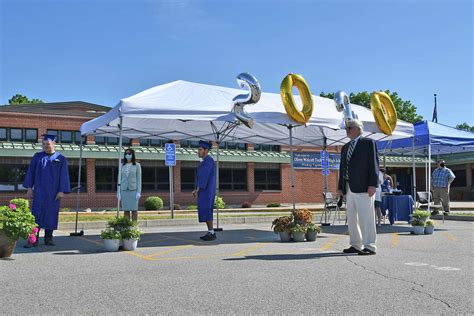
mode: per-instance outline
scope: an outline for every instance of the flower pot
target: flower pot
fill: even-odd
[[[280,240],[283,242],[287,242],[291,241],[291,236],[289,232],[279,232]]]
[[[316,241],[317,236],[317,232],[315,231],[310,231],[312,232],[307,232],[306,235],[306,240],[309,241]]]
[[[7,236],[3,230],[0,230],[0,258],[6,258],[11,257],[12,254],[15,248],[17,240],[13,241]]]
[[[293,240],[296,242],[303,242],[305,239],[305,233],[303,232],[294,232],[293,235]]]
[[[434,226],[426,226],[424,230],[424,234],[433,234],[434,230]]]
[[[127,251],[133,251],[137,249],[138,239],[124,239],[123,242],[123,249]]]
[[[120,244],[120,239],[103,239],[106,251],[113,252],[114,252],[118,251]]]
[[[415,235],[420,235],[424,234],[425,228],[424,226],[413,226],[413,231]]]

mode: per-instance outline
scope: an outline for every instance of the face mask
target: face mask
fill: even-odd
[[[130,154],[126,154],[125,156],[126,160],[130,161],[132,159],[132,155]]]
[[[440,165],[441,168],[444,168],[445,166],[444,162],[443,164],[442,162]]]

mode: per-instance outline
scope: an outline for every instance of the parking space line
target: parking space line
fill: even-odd
[[[170,236],[164,236],[167,237],[171,240],[177,240],[182,241],[189,242],[195,245],[212,245],[212,243],[207,243],[196,240],[192,240],[178,237]]]
[[[398,246],[398,234],[396,233],[392,233],[391,236],[391,244],[392,248],[394,248]]]
[[[453,241],[458,241],[458,239],[453,235],[447,232],[443,232],[443,234],[448,240]]]
[[[335,237],[330,237],[328,241],[322,245],[319,249],[321,251],[326,251],[330,250],[341,237],[342,236],[333,236]]]
[[[136,252],[134,251],[126,251],[122,252],[122,253],[134,256],[147,261],[153,261],[154,259]]]
[[[258,242],[257,244],[251,247],[246,248],[238,252],[232,254],[232,256],[242,256],[244,254],[254,250],[262,247],[266,245]]]
[[[175,252],[185,249],[190,248],[193,246],[191,245],[185,245],[181,246],[177,246],[167,250],[162,251],[157,253],[151,254],[146,257],[151,258],[152,258],[160,256],[164,254]]]

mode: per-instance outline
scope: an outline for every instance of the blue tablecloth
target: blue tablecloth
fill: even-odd
[[[388,219],[392,225],[395,221],[405,221],[410,222],[410,215],[413,211],[413,206],[414,202],[411,195],[402,195],[398,196],[392,195],[384,195],[382,198],[382,204],[381,208],[382,214],[386,215],[388,209]]]

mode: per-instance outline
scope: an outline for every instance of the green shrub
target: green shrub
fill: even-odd
[[[158,210],[162,208],[163,206],[163,201],[160,197],[156,196],[151,196],[153,197],[148,197],[145,201],[145,209],[148,210]]]
[[[430,217],[430,212],[427,211],[417,210],[413,212],[412,217],[414,219],[420,219],[424,220]]]
[[[141,235],[144,233],[139,229],[136,227],[132,227],[130,228],[125,230],[121,232],[121,238],[124,239],[134,239],[139,240]]]
[[[289,227],[290,232],[295,233],[306,233],[306,226],[305,226],[298,224],[294,224]]]
[[[321,229],[320,226],[313,223],[310,223],[306,225],[307,231],[308,232],[314,232],[321,233]]]
[[[433,226],[434,227],[435,226],[434,221],[430,220],[428,220],[425,222],[425,226]]]
[[[27,199],[19,198],[15,198],[10,201],[10,204],[12,204],[16,205],[16,207],[26,211],[28,211],[30,210],[29,206],[29,202]]]
[[[102,231],[100,236],[102,240],[103,239],[121,239],[121,233],[111,228],[107,228],[107,229]]]
[[[225,203],[222,197],[216,197],[214,203],[214,208],[224,209],[226,204]]]
[[[20,237],[26,239],[33,233],[33,229],[36,227],[35,218],[29,210],[30,209],[19,207],[21,206],[12,203],[8,206],[0,206],[0,229],[4,231],[10,240],[18,240]],[[16,200],[11,200],[14,202]],[[21,204],[24,206],[26,204]]]
[[[126,230],[130,228],[128,227],[136,227],[137,223],[128,218],[124,217],[116,217],[108,221],[107,227],[119,232],[125,231]]]
[[[185,208],[188,210],[197,210],[198,209],[197,205],[189,205]]]
[[[267,204],[267,207],[279,207],[282,205],[279,203],[271,203]]]
[[[425,226],[425,222],[420,220],[413,220],[411,223],[412,226],[419,226],[423,227]]]

